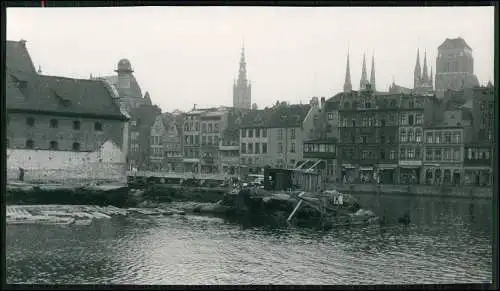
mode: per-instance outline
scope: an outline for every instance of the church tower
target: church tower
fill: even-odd
[[[353,91],[352,90],[351,78],[350,71],[349,54],[349,52],[348,50],[347,59],[346,70],[344,86],[343,88],[345,93]]]
[[[367,77],[366,63],[365,54],[363,55],[362,72],[360,83],[360,90],[365,90],[367,86],[365,86],[369,84]]]
[[[414,70],[414,89],[420,87],[421,82],[422,78],[421,74],[422,74],[421,70],[419,53],[419,49],[417,49],[417,57],[416,64]]]
[[[376,86],[375,73],[374,56],[372,56],[372,58],[371,73],[370,80],[371,90],[376,91]]]
[[[234,82],[233,87],[233,107],[238,108],[247,109],[251,109],[251,85],[247,78],[246,64],[245,55],[245,50],[243,45],[242,47],[239,66],[239,72],[238,79]]]

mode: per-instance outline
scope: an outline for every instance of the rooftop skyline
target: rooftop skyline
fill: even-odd
[[[393,8],[303,7],[297,8],[275,7],[122,7],[118,8],[7,8],[7,40],[24,39],[37,69],[40,65],[44,74],[78,78],[113,75],[119,59],[128,58],[143,92],[149,92],[154,103],[159,105],[163,111],[188,110],[195,104],[199,107],[232,105],[232,85],[238,74],[241,48],[244,42],[248,78],[252,83],[252,103],[257,103],[260,108],[273,105],[277,100],[295,103],[308,103],[312,96],[331,96],[342,91],[344,85],[347,51],[350,56],[350,70],[353,89],[359,89],[363,54],[366,54],[368,71],[374,54],[377,90],[384,91],[394,81],[399,85],[412,88],[414,67],[418,48],[422,62],[425,51],[429,65],[434,70],[438,46],[447,38],[462,37],[473,50],[475,74],[483,85],[493,78],[494,7],[413,7]]]

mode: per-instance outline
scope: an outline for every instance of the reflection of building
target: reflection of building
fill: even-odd
[[[261,110],[257,110],[251,111],[242,117],[242,121],[240,127],[240,161],[242,167],[248,167],[250,172],[261,172],[264,166],[268,165],[287,168],[294,167],[298,161],[302,160],[302,156],[303,152],[302,147],[304,138],[313,127],[313,119],[319,108],[318,104],[314,106],[308,105],[289,105],[284,102],[282,103],[277,102],[275,106]]]
[[[102,179],[106,177],[105,168],[111,171],[119,171],[123,175],[126,158],[128,127],[126,114],[119,109],[118,98],[103,81],[77,79],[55,76],[46,76],[37,74],[24,41],[7,41],[6,70],[6,86],[7,126],[8,167],[17,169],[17,167],[27,168],[28,172],[43,174],[42,172],[50,169],[54,174],[52,179],[65,179],[75,175],[81,178],[90,177],[98,165],[103,170]],[[92,167],[81,167],[82,159]]]
[[[474,75],[472,50],[465,41],[465,40],[460,37],[452,39],[447,38],[438,48],[438,56],[436,62],[436,79],[435,84],[436,94],[438,98],[443,98],[445,90],[451,90],[458,91],[464,88],[472,88],[479,85],[478,78]]]
[[[463,167],[464,147],[464,143],[470,140],[472,129],[471,125],[472,117],[470,110],[463,108],[451,109],[445,111],[442,122],[425,127],[424,132],[425,142],[424,146],[425,152],[422,180],[425,184],[438,185],[461,185],[463,182],[464,171]]]
[[[126,59],[122,59],[118,62],[116,71],[117,75],[97,78],[106,81],[119,97],[119,103],[121,108],[127,112],[131,117],[130,123],[129,166],[130,169],[145,169],[149,168],[150,132],[150,128],[155,121],[157,115],[161,113],[160,107],[152,104],[150,96],[148,92],[142,95],[141,89],[134,75],[130,61]]]
[[[239,68],[239,73],[238,78],[233,85],[233,107],[241,109],[251,109],[251,85],[247,78],[246,64],[244,47],[243,46],[241,53]]]
[[[182,135],[181,131],[182,127],[182,115],[175,115],[171,113],[164,113],[157,116],[155,122],[151,128],[150,141],[150,169],[159,170],[181,172],[183,171],[182,162],[182,154],[181,147]]]

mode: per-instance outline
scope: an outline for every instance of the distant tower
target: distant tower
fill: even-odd
[[[419,87],[421,83],[421,70],[419,54],[419,49],[417,49],[417,57],[416,64],[414,70],[414,87],[415,89]]]
[[[374,91],[376,91],[376,84],[375,73],[374,56],[372,56],[372,60],[371,71],[370,81],[371,89]]]
[[[344,92],[351,92],[352,90],[351,78],[350,71],[349,55],[349,51],[348,50],[347,58],[346,69],[345,80],[343,90],[344,88]]]
[[[363,54],[362,72],[360,83],[360,90],[362,90],[366,89],[366,88],[369,83],[367,77],[366,63],[365,54]]]
[[[429,79],[427,63],[427,59],[426,50],[424,53],[424,59],[422,75],[422,83],[425,83],[427,85],[429,83]]]
[[[239,67],[239,73],[237,81],[233,85],[233,107],[238,108],[247,109],[251,109],[251,85],[247,78],[246,64],[245,55],[245,50],[243,45],[242,47],[240,60]]]
[[[479,85],[478,77],[474,73],[474,63],[471,46],[470,48],[463,38],[459,37],[452,39],[447,38],[438,48],[438,56],[436,60],[435,84],[436,96],[440,98],[444,97],[444,92],[447,90],[461,90],[464,88],[472,88]]]
[[[433,72],[432,66],[431,66],[429,79],[429,83],[432,90],[434,87]]]

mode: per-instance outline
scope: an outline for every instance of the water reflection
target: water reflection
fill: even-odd
[[[387,224],[362,227],[346,227],[323,231],[302,228],[242,227],[215,217],[197,216],[132,219],[102,220],[89,227],[62,227],[11,225],[7,226],[7,282],[12,283],[95,283],[140,284],[348,284],[490,282],[491,278],[491,202],[487,201],[375,196],[359,195],[360,202],[387,219]],[[408,226],[398,223],[398,218],[409,213],[411,222]]]

